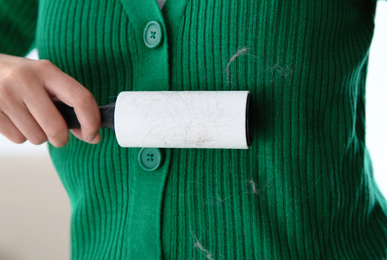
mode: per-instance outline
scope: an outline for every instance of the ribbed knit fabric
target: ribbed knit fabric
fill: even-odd
[[[26,54],[35,37],[35,30],[37,19],[38,6],[36,0],[14,0],[10,1],[2,0],[0,2],[0,53],[4,53],[12,55],[22,55]]]
[[[195,149],[161,149],[165,160],[161,168],[153,172],[145,172],[138,166],[137,157],[140,148],[119,148],[112,130],[101,129],[102,142],[97,145],[89,145],[71,137],[68,145],[59,149],[49,146],[52,159],[70,197],[72,208],[71,251],[72,259],[359,259],[387,259],[387,204],[374,181],[371,161],[365,145],[365,84],[368,53],[373,33],[376,1],[371,0],[271,1],[251,0],[183,0],[175,1],[167,0],[161,12],[156,0],[128,1],[69,0],[65,1],[40,0],[36,42],[41,58],[48,59],[92,91],[99,105],[113,102],[120,91],[156,90],[249,90],[252,96],[253,132],[252,146],[247,150]],[[141,34],[149,20],[159,21],[164,30],[164,42],[159,48],[151,50],[145,46]],[[0,24],[0,35],[5,35],[10,29]],[[0,43],[0,52],[13,52],[5,46]],[[6,0],[0,0],[2,16]],[[11,37],[15,45],[21,44]]]

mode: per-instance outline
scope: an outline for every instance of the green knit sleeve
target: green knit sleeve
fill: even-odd
[[[0,0],[0,53],[2,53],[19,56],[25,56],[30,49],[35,38],[35,33],[37,20],[38,6],[38,0]]]

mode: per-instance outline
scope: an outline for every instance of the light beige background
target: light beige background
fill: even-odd
[[[69,259],[69,237],[70,207],[67,195],[47,155],[27,156],[6,156],[2,155],[0,161],[0,260],[61,260]]]
[[[36,147],[27,143],[22,145],[13,145],[0,135],[0,260],[62,260],[69,259],[70,206],[66,193],[49,159],[46,145]],[[367,85],[367,145],[370,151],[374,166],[376,181],[387,198],[387,70],[387,34],[385,29],[387,25],[387,2],[379,2],[376,20],[376,30],[370,56],[370,64]]]

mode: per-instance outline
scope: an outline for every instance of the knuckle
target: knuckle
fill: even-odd
[[[86,89],[84,89],[79,92],[76,97],[76,103],[78,106],[82,106],[82,107],[90,105],[94,103],[94,97],[91,92]]]
[[[66,136],[67,130],[67,129],[64,123],[62,124],[61,122],[57,122],[50,125],[47,130],[46,133],[50,138],[50,139],[54,139],[59,140]]]
[[[21,78],[23,77],[23,73],[21,68],[18,66],[13,66],[13,67],[2,70],[2,74],[1,76],[2,80],[2,85],[8,85],[20,82]]]
[[[42,133],[38,133],[36,134],[32,134],[28,139],[31,143],[35,145],[39,145],[45,142],[46,140],[47,142],[47,137]]]
[[[65,145],[68,141],[68,134],[67,125],[63,122],[57,121],[49,126],[46,131],[46,133],[51,144],[55,146],[56,147],[61,147]]]
[[[68,137],[60,139],[59,140],[51,141],[49,142],[56,147],[62,147],[66,145],[68,141]]]
[[[36,61],[40,69],[45,69],[54,67],[54,65],[51,61],[44,59],[40,60],[38,60]]]
[[[1,71],[0,80],[0,97],[4,102],[4,99],[8,99],[14,94],[19,93],[19,95],[23,95],[24,92],[28,92],[32,90],[31,86],[33,86],[32,82],[34,77],[29,69],[22,65],[16,65],[11,68],[6,69]]]
[[[19,144],[20,144],[24,143],[27,139],[22,135],[20,134],[13,134],[13,135],[8,138],[14,143]]]

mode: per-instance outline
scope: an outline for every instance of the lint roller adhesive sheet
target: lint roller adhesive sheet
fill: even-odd
[[[115,129],[117,141],[121,147],[148,147],[171,148],[201,148],[234,149],[249,149],[251,136],[248,117],[249,111],[249,91],[132,91],[120,93],[115,103],[100,108],[101,114],[102,126]],[[69,115],[64,115],[63,110],[56,104],[59,110],[66,119]],[[67,118],[68,127],[71,128]]]
[[[121,147],[152,147],[175,148],[213,148],[236,149],[248,149],[246,130],[248,91],[160,91],[158,92],[123,92],[117,97],[115,112],[115,128],[117,140]]]

